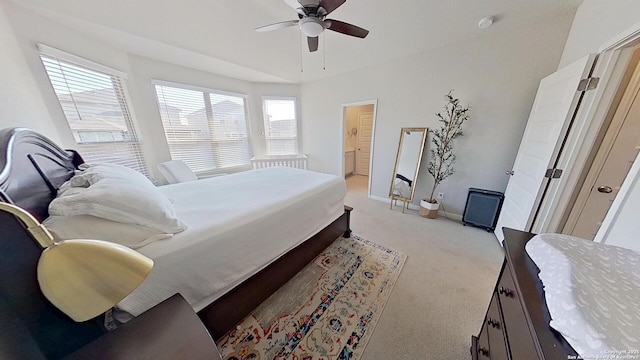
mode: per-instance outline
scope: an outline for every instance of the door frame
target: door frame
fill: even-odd
[[[629,73],[629,81],[621,84],[618,90],[619,100],[612,105],[603,124],[600,134],[590,156],[590,160],[584,170],[583,175],[584,181],[580,182],[574,191],[575,200],[572,205],[566,212],[566,221],[562,221],[562,233],[571,234],[574,230],[589,199],[592,193],[592,189],[595,185],[616,142],[620,131],[624,125],[627,117],[627,113],[633,104],[640,88],[640,71],[637,70],[640,65],[640,48],[632,56],[632,60],[625,70],[625,76]],[[619,187],[616,191],[616,197],[619,192]],[[608,203],[609,209],[612,203]],[[632,94],[628,93],[631,89]]]
[[[602,224],[593,241],[605,243],[613,225],[619,217],[621,212],[629,197],[632,189],[640,182],[640,153],[636,158],[624,181],[618,194],[612,204]],[[616,52],[629,51],[628,56],[630,60],[631,54],[629,50],[640,43],[640,21],[627,30],[603,45],[603,51],[608,52]]]
[[[371,187],[373,168],[374,151],[377,110],[377,99],[373,99],[371,100],[366,100],[355,102],[342,104],[340,108],[341,114],[341,124],[340,131],[341,129],[340,138],[341,139],[340,146],[341,151],[340,162],[340,172],[343,179],[345,178],[344,163],[345,144],[346,122],[346,108],[349,107],[367,105],[373,105],[372,134],[370,153],[367,196],[371,197]]]
[[[627,66],[631,58],[634,46],[640,44],[640,22],[602,45],[598,52],[598,60],[591,76],[600,78],[599,86],[594,90],[586,93],[575,120],[582,125],[574,129],[567,140],[567,148],[570,152],[562,154],[557,167],[564,169],[563,181],[553,182],[548,196],[544,198],[540,208],[540,216],[536,218],[532,228],[532,232],[557,232],[563,227],[567,217],[567,212],[576,200],[574,191],[584,177],[584,171],[588,171],[587,163],[594,146],[598,146],[597,140],[622,80]],[[628,195],[631,185],[640,179],[640,166],[638,158],[632,167],[594,240],[600,242],[606,237]]]

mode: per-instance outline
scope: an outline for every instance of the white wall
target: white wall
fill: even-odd
[[[11,127],[28,127],[48,136],[55,141],[60,141],[60,137],[55,127],[48,120],[50,116],[48,110],[39,94],[38,86],[30,69],[25,62],[25,57],[12,29],[9,23],[9,14],[2,3],[0,3],[0,124],[0,129]]]
[[[539,80],[555,71],[571,24],[572,15],[552,19],[518,32],[500,32],[498,25],[474,40],[449,46],[332,78],[302,85],[304,130],[304,150],[310,157],[311,169],[340,175],[342,156],[339,143],[342,139],[340,105],[367,99],[378,99],[375,139],[371,185],[372,196],[387,197],[397,149],[399,129],[403,127],[434,127],[438,125],[435,115],[444,105],[444,95],[453,88],[463,104],[471,105],[470,119],[464,128],[465,136],[457,138],[455,148],[457,155],[456,174],[443,182],[437,191],[445,193],[444,205],[447,211],[462,214],[469,186],[504,191],[508,180],[504,172],[511,168],[535,95]],[[428,194],[433,181],[426,171],[428,162],[426,158],[421,167],[416,190],[415,203]]]
[[[575,16],[558,68],[563,67],[591,53],[598,53],[600,47],[614,37],[628,29],[635,24],[640,22],[640,1],[636,0],[584,0],[577,10]]]
[[[207,72],[130,54],[118,46],[85,35],[64,25],[48,19],[29,10],[7,3],[7,8],[11,13],[10,19],[15,36],[7,35],[10,40],[19,44],[24,56],[10,60],[17,66],[32,72],[34,80],[29,92],[37,99],[43,99],[49,114],[39,123],[41,132],[47,135],[58,130],[61,143],[66,147],[74,147],[74,141],[54,92],[40,61],[36,44],[41,43],[119,70],[128,74],[127,84],[131,102],[130,107],[134,116],[136,129],[142,141],[144,154],[152,174],[156,173],[156,164],[170,159],[169,151],[166,142],[151,80],[155,79],[187,84],[249,95],[248,105],[255,155],[261,155],[264,151],[262,96],[270,95],[299,97],[299,85],[279,84],[256,84]],[[35,127],[23,121],[16,121],[18,125]]]
[[[602,46],[609,43],[611,39],[640,23],[640,1],[634,0],[618,0],[614,1],[598,0],[585,0],[578,9],[562,56],[560,67],[590,53],[597,53]],[[603,226],[596,236],[596,241],[601,241],[606,243],[640,250],[640,242],[637,235],[640,231],[640,223],[637,219],[640,208],[640,160],[636,159],[629,174],[604,221]],[[606,224],[610,224],[607,229]]]

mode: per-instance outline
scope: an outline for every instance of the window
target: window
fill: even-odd
[[[201,174],[245,170],[250,168],[250,160],[253,155],[252,151],[247,110],[247,97],[243,95],[230,93],[184,85],[158,81],[154,81],[160,114],[172,160],[182,160],[195,172]]]
[[[39,45],[41,59],[76,142],[78,150],[86,162],[102,162],[115,163],[130,167],[146,175],[148,171],[141,150],[141,146],[135,131],[127,103],[123,81],[126,74],[46,46]]]
[[[279,155],[298,154],[296,103],[295,98],[287,98],[263,97],[265,136],[268,155]]]

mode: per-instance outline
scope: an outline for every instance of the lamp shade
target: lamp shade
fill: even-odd
[[[116,243],[97,240],[67,240],[56,242],[48,230],[30,214],[18,206],[0,202],[0,210],[11,213],[24,223],[31,236],[44,248],[37,265],[37,277],[42,292],[52,304],[77,322],[89,320],[103,313],[114,306],[139,286],[152,270],[153,261],[136,251]]]
[[[39,284],[44,295],[57,307],[77,322],[85,321],[100,315],[114,306],[139,286],[150,272],[153,266],[152,260],[128,248],[118,244],[94,240],[66,240],[55,244],[45,249],[38,262],[37,273]]]
[[[299,24],[300,28],[305,35],[309,37],[317,37],[325,30],[325,26],[323,21],[317,18],[313,17],[305,17],[300,20]]]

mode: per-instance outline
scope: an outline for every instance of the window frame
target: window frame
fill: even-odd
[[[107,144],[127,144],[135,147],[135,156],[141,171],[145,176],[150,177],[150,167],[144,149],[143,138],[139,131],[139,127],[137,122],[127,84],[128,77],[127,73],[82,57],[54,48],[44,44],[38,43],[37,46],[40,63],[46,76],[49,85],[64,117],[65,123],[70,134],[80,151],[85,146]],[[117,78],[117,85],[113,84],[113,89],[118,100],[121,101],[120,108],[125,123],[130,134],[129,139],[106,141],[80,141],[80,131],[77,139],[74,133],[60,98],[57,93],[43,59],[42,56],[55,60],[67,63],[108,76]]]
[[[300,126],[298,112],[298,104],[297,97],[293,96],[277,96],[269,95],[267,96],[262,96],[263,123],[265,147],[265,153],[269,156],[300,155],[300,131],[299,133]],[[296,135],[293,137],[286,137],[270,138],[268,129],[269,127],[268,120],[267,107],[266,102],[269,100],[282,100],[286,101],[288,100],[293,101],[294,105],[295,127],[296,125],[295,131]],[[290,154],[273,154],[270,150],[270,140],[277,140],[275,139],[286,140],[295,140],[295,152]]]
[[[251,119],[249,101],[249,95],[240,93],[188,84],[156,79],[151,79],[151,82],[155,96],[156,106],[158,110],[159,121],[162,127],[169,154],[172,160],[171,149],[162,117],[162,111],[160,104],[156,86],[163,86],[199,92],[206,94],[205,99],[205,104],[207,117],[211,115],[211,95],[218,95],[236,97],[243,99],[248,144],[247,149],[251,152],[251,157],[255,156]],[[196,175],[200,178],[204,178],[214,176],[221,174],[232,173],[250,170],[252,166],[250,159],[247,164],[227,167],[213,168],[201,170],[193,170]],[[224,123],[224,119],[214,119],[213,117],[208,121],[211,123],[220,124]],[[208,142],[214,144],[222,140],[208,139]],[[228,137],[229,143],[238,137]]]

